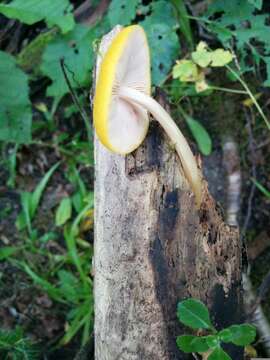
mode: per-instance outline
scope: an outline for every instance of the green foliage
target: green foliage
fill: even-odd
[[[10,360],[8,359],[17,360],[36,360],[40,359],[40,352],[37,346],[24,336],[23,332],[21,328],[17,327],[15,330],[9,331],[0,329],[0,354],[2,360]]]
[[[194,119],[183,111],[182,109],[181,111],[182,115],[183,115],[188,126],[192,134],[198,145],[199,149],[203,155],[207,156],[211,154],[212,148],[212,142],[210,137],[208,133],[201,123]]]
[[[94,31],[82,25],[76,25],[73,31],[65,35],[58,35],[49,43],[44,52],[42,59],[41,70],[43,74],[47,76],[52,80],[52,84],[47,89],[47,95],[60,99],[69,92],[69,90],[61,68],[60,60],[63,59],[69,78],[71,84],[74,89],[84,85],[89,85],[91,78],[90,71],[93,65],[94,57],[91,45],[96,36]]]
[[[149,10],[151,11],[151,15],[146,17],[140,24],[143,26],[147,34],[150,47],[152,71],[152,81],[154,85],[158,85],[162,83],[166,77],[166,76],[169,71],[174,60],[179,56],[180,46],[177,34],[176,35],[177,23],[176,15],[172,5],[168,2],[162,0],[160,1],[154,2],[149,5]]]
[[[0,250],[0,261],[2,261],[9,258],[11,256],[15,254],[18,250],[16,247],[8,246],[4,247],[1,247]]]
[[[267,77],[264,86],[270,86],[270,40],[268,35],[270,30],[268,18],[268,14],[257,14],[257,10],[261,10],[262,6],[262,0],[239,0],[235,1],[217,0],[210,5],[206,14],[207,18],[211,22],[206,25],[209,30],[215,33],[222,43],[224,47],[230,46],[234,41],[242,61],[242,70],[253,70],[254,68],[248,64],[248,59],[250,50],[257,65],[261,60],[266,65],[267,73]]]
[[[186,39],[191,49],[194,47],[193,36],[191,27],[190,22],[188,16],[188,14],[184,0],[171,0],[171,3],[175,6],[177,13],[178,20],[181,32],[182,32]]]
[[[259,182],[255,179],[252,179],[253,182],[256,186],[261,192],[262,193],[268,198],[270,198],[270,191],[267,189]]]
[[[185,325],[190,327],[193,329],[209,329],[212,327],[208,310],[206,306],[200,301],[195,299],[188,299],[183,301],[178,304],[177,313],[178,318],[180,322],[181,322]]]
[[[109,7],[108,13],[108,17],[111,27],[113,27],[119,24],[120,25],[126,25],[130,24],[133,19],[135,18],[136,14],[136,9],[139,4],[140,4],[140,0],[129,0],[128,2],[125,0],[112,0]]]
[[[23,48],[17,57],[17,63],[19,67],[27,73],[31,73],[32,77],[30,78],[35,78],[41,75],[40,67],[42,60],[42,56],[44,51],[46,47],[55,37],[58,32],[56,28],[51,29],[51,30],[41,33],[35,37],[32,41]]]
[[[59,165],[58,163],[51,167],[51,168],[44,176],[39,183],[33,193],[27,192],[25,191],[21,193],[22,212],[19,215],[17,219],[16,224],[19,230],[23,229],[27,226],[29,234],[33,233],[32,232],[32,227],[31,222],[35,215],[43,193],[49,180],[53,173]]]
[[[68,197],[66,197],[62,199],[57,209],[56,214],[55,222],[57,226],[61,226],[67,222],[70,218],[72,213],[72,206],[71,199]]]
[[[255,340],[256,335],[256,331],[255,327],[249,324],[233,325],[218,332],[211,323],[210,319],[210,315],[207,308],[203,303],[196,299],[191,298],[178,303],[177,314],[179,321],[195,330],[204,329],[208,331],[209,335],[198,336],[190,335],[177,336],[177,345],[179,349],[186,353],[202,353],[209,352],[207,359],[214,360],[229,360],[232,358],[221,348],[221,343],[232,343],[238,346],[247,346]]]
[[[72,7],[69,0],[55,0],[51,1],[45,0],[14,0],[8,4],[0,4],[0,12],[4,15],[9,18],[16,19],[20,21],[29,25],[33,24],[42,20],[46,21],[48,28],[56,25],[60,28],[63,33],[69,32],[73,28],[75,24],[72,12]]]
[[[27,77],[20,69],[16,67],[16,61],[12,56],[4,52],[0,51],[0,119],[1,117],[0,126],[0,140],[21,143],[28,143],[31,139],[31,131],[32,117],[31,104],[28,95],[29,90],[28,87],[28,81]]]
[[[233,57],[231,52],[230,51],[226,51],[223,49],[217,49],[213,51],[211,51],[207,48],[207,44],[203,42],[200,42],[197,47],[195,52],[192,52],[191,56],[193,61],[199,66],[204,68],[209,66],[214,67],[222,67],[226,65],[232,61]]]

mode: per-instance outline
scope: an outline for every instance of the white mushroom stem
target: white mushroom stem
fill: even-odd
[[[163,128],[173,144],[179,156],[184,172],[195,195],[196,205],[200,208],[202,192],[202,185],[200,173],[194,156],[185,138],[171,117],[159,103],[149,96],[138,90],[124,86],[121,86],[118,93],[119,97],[129,102],[138,104],[150,112]]]

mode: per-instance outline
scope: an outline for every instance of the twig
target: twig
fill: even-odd
[[[252,176],[255,180],[257,177],[257,172],[255,162],[255,147],[253,134],[251,125],[250,116],[245,108],[244,109],[244,113],[246,118],[247,126],[249,141],[249,149],[250,147],[252,165],[251,170]],[[241,242],[242,241],[246,233],[252,212],[252,204],[255,191],[256,187],[255,183],[253,182],[251,186],[250,193],[249,193],[247,210],[245,218],[240,237]]]
[[[64,58],[61,58],[60,61],[61,69],[62,69],[65,80],[70,91],[71,96],[74,103],[77,107],[81,116],[83,121],[84,121],[86,127],[89,143],[92,143],[93,139],[92,138],[92,130],[91,128],[89,119],[85,111],[82,106],[81,106],[76,94],[73,89],[70,81],[67,75],[66,70],[66,66],[64,62]]]

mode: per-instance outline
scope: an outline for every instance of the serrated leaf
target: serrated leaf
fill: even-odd
[[[189,335],[185,335],[181,336],[177,336],[177,345],[179,349],[186,353],[199,352],[206,352],[209,348],[209,347],[206,341],[206,337],[201,337]]]
[[[177,61],[177,63],[173,68],[173,78],[179,78],[180,81],[185,82],[195,82],[198,80],[199,74],[198,69],[196,65],[193,61],[189,60],[179,60],[181,61]]]
[[[68,0],[55,0],[51,1],[45,0],[14,0],[8,4],[0,4],[0,12],[4,15],[9,18],[16,19],[26,24],[31,25],[44,19],[49,27],[56,25],[60,28],[63,33],[69,32],[73,28],[75,24],[72,11],[73,8]]]
[[[206,306],[200,301],[196,299],[191,298],[178,303],[177,311],[177,315],[180,322],[187,326],[191,327],[193,329],[208,329],[212,327],[208,310]]]
[[[220,347],[217,347],[217,348],[213,350],[211,354],[208,356],[207,360],[232,360],[230,356]]]
[[[256,336],[256,329],[253,325],[247,324],[243,324],[239,325],[233,325],[227,328],[230,332],[231,332],[232,336],[231,342],[236,345],[241,346],[245,346],[250,344],[255,340]]]
[[[10,55],[4,52],[0,51],[0,140],[21,143],[28,143],[31,139],[32,112],[31,105],[28,94],[29,94],[28,79],[27,75],[18,68],[16,66],[16,60]]]
[[[52,80],[52,84],[47,89],[47,96],[52,96],[60,99],[70,91],[65,80],[62,69],[59,60],[64,59],[65,69],[68,77],[73,88],[77,88],[90,82],[91,78],[91,70],[93,65],[94,57],[92,46],[93,41],[97,38],[98,31],[95,29],[89,29],[88,27],[81,25],[76,25],[73,31],[63,36],[58,35],[46,48],[42,58],[41,71]]]
[[[61,226],[65,224],[70,218],[71,217],[72,209],[71,199],[68,197],[62,199],[58,208],[57,208],[55,221],[56,225],[57,226]]]
[[[182,111],[182,113],[184,116],[188,126],[190,130],[198,145],[199,149],[202,153],[202,154],[207,156],[211,154],[212,148],[212,142],[210,137],[208,133],[201,123],[191,117]]]
[[[140,0],[129,0],[128,2],[125,0],[112,0],[109,7],[108,12],[108,17],[111,27],[113,27],[116,25],[128,25],[135,18],[136,14],[136,9],[138,5],[139,3],[140,5]]]

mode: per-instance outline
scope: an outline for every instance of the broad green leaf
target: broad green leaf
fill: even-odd
[[[16,61],[12,56],[4,52],[0,51],[0,140],[4,141],[20,143],[28,143],[31,139],[32,112],[31,107],[31,103],[29,97],[28,79],[26,74],[16,67]]]
[[[140,0],[129,0],[128,2],[125,0],[112,0],[109,7],[108,12],[108,16],[111,27],[113,27],[118,24],[121,25],[128,25],[135,18],[136,14],[136,9],[138,5],[140,2]]]
[[[68,197],[62,199],[58,208],[57,209],[56,214],[56,218],[55,220],[56,226],[61,226],[67,222],[70,218],[71,217],[72,209],[71,199]]]
[[[0,250],[0,261],[6,260],[6,259],[10,257],[18,251],[18,248],[16,247],[7,246],[5,247],[1,247]]]
[[[263,1],[264,0],[248,0],[248,2],[259,10],[260,10],[262,9]]]
[[[217,348],[213,350],[211,354],[208,356],[207,360],[232,360],[230,356],[220,347],[217,347]]]
[[[72,7],[69,1],[70,0],[14,0],[7,4],[0,4],[0,12],[4,15],[9,18],[16,19],[26,24],[31,25],[44,19],[49,27],[56,25],[60,28],[63,33],[69,32],[73,28],[75,24],[72,12]]]
[[[209,64],[213,67],[220,67],[224,66],[228,64],[232,61],[233,57],[232,53],[223,49],[217,49],[212,52],[211,53],[211,64]]]
[[[176,341],[179,348],[181,350],[186,353],[199,352],[203,352],[208,351],[209,347],[206,341],[206,337],[201,337],[189,335],[185,335],[181,336],[178,336]]]
[[[212,149],[212,142],[210,137],[208,133],[204,127],[199,122],[188,115],[185,112],[181,111],[191,132],[197,143],[200,151],[202,152],[202,154],[207,156],[211,153]]]
[[[248,345],[254,341],[256,337],[256,329],[253,325],[247,324],[242,324],[240,325],[233,325],[228,328],[227,329],[232,333],[232,337],[231,342],[239,346],[244,346]]]
[[[151,56],[152,74],[152,83],[155,85],[160,85],[167,75],[170,70],[172,65],[179,55],[180,51],[180,46],[178,37],[176,33],[176,28],[177,24],[176,15],[172,5],[168,2],[163,0],[151,3],[150,9],[151,13],[140,24],[145,29],[149,43]]]
[[[177,311],[177,315],[180,322],[187,326],[191,327],[193,329],[208,329],[212,328],[209,313],[207,307],[200,301],[196,299],[191,298],[178,303]]]
[[[193,61],[189,60],[179,60],[181,61],[177,61],[176,65],[173,68],[173,79],[178,78],[182,82],[195,82],[198,80],[199,74],[198,69],[196,65]]]
[[[92,46],[93,42],[97,37],[98,32],[96,28],[89,29],[88,27],[81,25],[76,25],[73,31],[63,36],[57,35],[53,41],[48,44],[43,54],[41,69],[42,73],[47,76],[52,80],[52,84],[47,89],[47,96],[52,96],[60,100],[69,90],[60,64],[60,60],[63,59],[67,75],[73,88],[77,88],[90,83],[91,79],[91,71],[94,60],[94,55]]]

